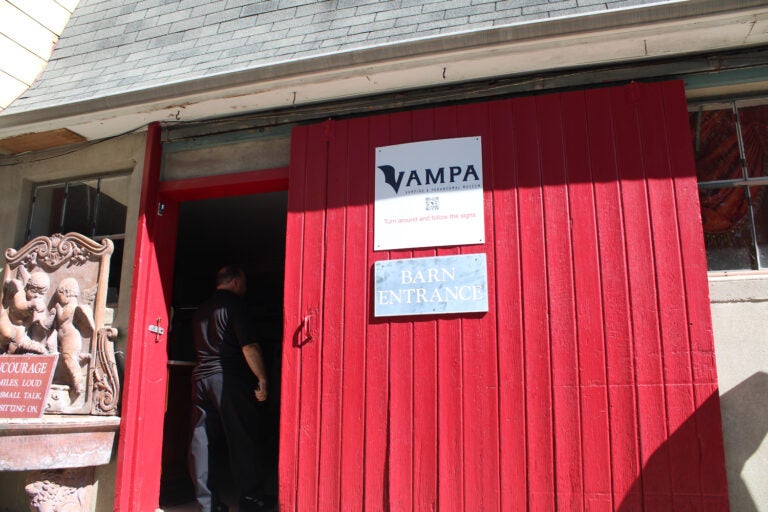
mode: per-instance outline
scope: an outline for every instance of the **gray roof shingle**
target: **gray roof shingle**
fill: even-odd
[[[291,60],[432,36],[518,23],[530,20],[654,3],[659,0],[439,0],[399,0],[391,1],[361,0],[139,0],[81,0],[63,33],[47,67],[30,89],[2,113],[11,114],[113,95]]]

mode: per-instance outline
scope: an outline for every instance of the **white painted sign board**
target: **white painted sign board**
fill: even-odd
[[[488,312],[487,266],[485,253],[475,254],[389,260],[376,262],[374,268],[374,316],[378,317]]]
[[[484,243],[484,221],[481,137],[464,137],[403,144],[376,148],[375,167],[374,250],[478,244]]]

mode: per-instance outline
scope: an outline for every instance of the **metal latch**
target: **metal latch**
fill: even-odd
[[[148,326],[148,330],[155,335],[155,343],[158,343],[160,336],[164,334],[164,328],[160,326],[162,318],[158,317],[155,324],[151,324]]]
[[[158,325],[151,324],[147,327],[149,331],[155,334],[160,335],[164,334],[164,328],[163,328]]]

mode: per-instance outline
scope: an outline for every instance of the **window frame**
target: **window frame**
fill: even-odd
[[[758,241],[757,222],[751,187],[768,187],[768,176],[750,177],[747,167],[747,161],[740,113],[740,109],[757,106],[768,106],[768,97],[742,98],[734,97],[734,98],[714,100],[703,100],[689,103],[689,114],[700,113],[706,110],[723,110],[727,107],[733,113],[739,156],[740,178],[736,178],[706,181],[699,181],[697,168],[697,190],[740,188],[745,188],[745,195],[749,220],[750,243],[749,247],[751,264],[750,268],[740,267],[729,269],[708,269],[708,273],[764,272],[768,271],[768,265],[761,266],[761,249]],[[695,151],[699,133],[700,116],[697,120],[697,127],[692,142]]]
[[[86,184],[91,181],[96,181],[97,185],[97,192],[94,202],[94,220],[91,224],[90,233],[82,233],[95,241],[99,241],[105,238],[109,238],[113,240],[124,240],[126,235],[125,224],[122,233],[116,233],[100,235],[95,234],[101,201],[101,183],[103,179],[121,178],[122,177],[130,178],[130,171],[119,172],[95,175],[74,177],[66,179],[49,181],[36,183],[32,183],[32,196],[24,238],[25,243],[33,238],[32,233],[33,221],[38,202],[38,191],[42,188],[55,188],[64,185],[65,193],[61,211],[59,215],[59,233],[63,228],[63,223],[66,216],[67,199],[69,187],[73,185]],[[130,206],[126,202],[126,209]]]
[[[74,185],[82,185],[91,186],[88,184],[96,181],[96,196],[94,200],[94,212],[89,231],[82,234],[98,242],[108,238],[114,242],[121,241],[124,247],[125,242],[130,198],[126,197],[125,207],[126,211],[122,232],[96,235],[101,204],[102,186],[102,180],[106,180],[118,178],[126,178],[130,183],[131,171],[121,171],[95,175],[79,176],[42,182],[31,182],[31,200],[24,237],[25,244],[37,236],[49,236],[55,233],[63,233],[67,209],[68,189]],[[39,203],[39,191],[44,188],[54,189],[63,186],[65,190],[58,221],[58,229],[44,235],[32,233],[35,217],[35,213]],[[108,300],[107,307],[116,307],[121,287],[121,278],[123,259],[122,255],[118,260],[112,256],[110,274],[117,270],[114,277],[116,284],[114,300]],[[121,254],[122,249],[118,250],[117,243],[115,249],[117,254]]]

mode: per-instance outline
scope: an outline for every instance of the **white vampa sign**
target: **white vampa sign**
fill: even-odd
[[[481,137],[464,137],[403,144],[376,148],[375,175],[374,250],[478,244],[484,243],[484,221]]]

